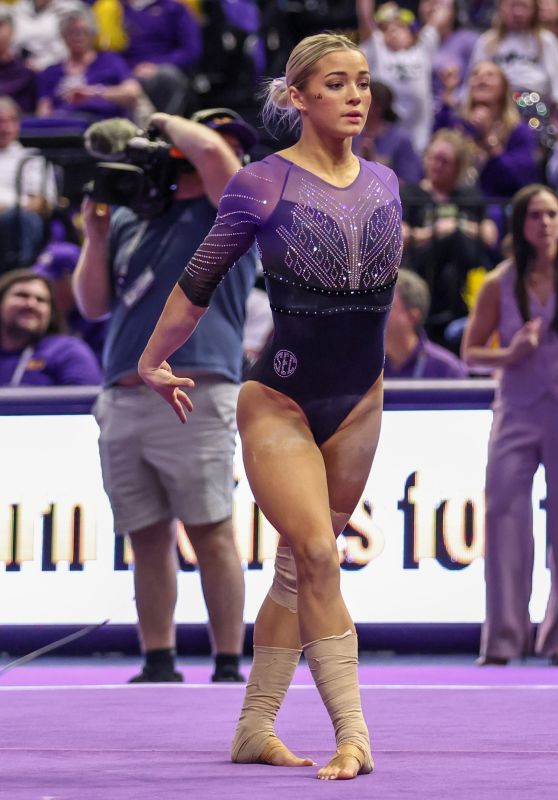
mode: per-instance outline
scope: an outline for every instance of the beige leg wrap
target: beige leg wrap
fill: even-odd
[[[263,751],[269,743],[270,737],[275,737],[274,722],[285,695],[289,687],[300,658],[301,650],[260,646],[254,646],[254,660],[246,688],[245,699],[231,748],[231,761],[242,763],[253,763],[258,762]]]
[[[269,592],[269,597],[276,603],[289,609],[292,613],[297,613],[297,585],[296,566],[290,547],[278,547],[275,562],[275,573],[273,582]]]
[[[342,745],[353,744],[360,752],[361,772],[370,772],[373,768],[368,730],[362,712],[358,679],[358,640],[356,634],[349,630],[344,635],[327,637],[304,645],[303,650],[314,680],[334,726],[337,749]]]

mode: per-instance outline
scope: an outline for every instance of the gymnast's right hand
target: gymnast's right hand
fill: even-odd
[[[164,361],[157,367],[146,365],[140,360],[138,367],[139,375],[146,384],[160,395],[172,408],[183,424],[187,422],[186,408],[190,413],[193,409],[193,404],[191,400],[181,387],[193,388],[195,384],[193,380],[189,378],[175,376],[168,362]]]

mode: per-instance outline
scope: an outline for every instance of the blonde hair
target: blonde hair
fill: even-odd
[[[303,38],[293,49],[287,61],[285,75],[274,79],[270,79],[266,82],[262,93],[264,100],[262,112],[262,118],[265,128],[271,133],[282,125],[286,125],[291,131],[296,129],[300,123],[300,113],[291,102],[288,89],[293,86],[300,90],[304,90],[305,84],[315,71],[316,64],[326,55],[341,50],[356,50],[361,52],[359,47],[345,35],[332,33],[321,33]]]
[[[502,0],[499,0],[498,4],[498,8],[495,13],[492,24],[492,28],[499,40],[503,39],[509,32],[508,28],[505,23],[501,10]],[[533,0],[533,7],[532,16],[527,30],[532,33],[539,33],[541,28],[539,14],[538,0]]]
[[[0,108],[16,116],[19,121],[21,115],[21,111],[18,105],[11,97],[3,94],[0,98]]]
[[[502,86],[502,97],[500,103],[500,109],[499,118],[503,124],[506,137],[509,137],[512,131],[519,123],[521,119],[518,109],[513,99],[512,93],[508,78],[500,66],[491,61],[482,60],[478,62],[471,71],[471,76],[476,72],[481,65],[488,63],[497,69],[500,75]],[[465,119],[469,119],[473,106],[470,90],[468,91],[463,110]]]
[[[441,128],[436,131],[432,137],[425,151],[427,154],[433,144],[440,141],[449,144],[453,149],[455,155],[456,171],[456,186],[461,186],[470,182],[471,172],[473,161],[473,148],[469,139],[458,130],[454,129]]]
[[[498,7],[494,15],[491,28],[485,33],[485,45],[488,53],[493,55],[500,44],[510,32],[504,21],[501,10],[502,0],[499,0]],[[542,56],[541,26],[539,17],[538,0],[534,0],[533,5],[533,16],[526,32],[532,35],[536,38],[539,51],[539,57]]]

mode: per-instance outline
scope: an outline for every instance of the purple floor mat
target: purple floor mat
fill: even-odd
[[[315,768],[281,769],[258,765],[234,765],[228,761],[228,749],[243,696],[242,686],[207,686],[197,688],[186,685],[130,686],[87,688],[77,685],[69,688],[5,686],[0,689],[0,799],[5,800],[218,800],[329,798],[393,800],[402,798],[468,800],[552,800],[556,799],[558,783],[558,689],[553,670],[522,669],[543,678],[544,684],[516,680],[516,686],[501,680],[508,671],[499,669],[493,685],[477,686],[479,675],[485,683],[493,670],[468,668],[475,680],[465,681],[467,669],[416,668],[407,668],[408,681],[402,682],[397,669],[383,671],[382,682],[399,688],[366,685],[362,691],[364,710],[371,729],[376,772],[351,782],[323,782],[315,780]],[[332,736],[329,721],[313,687],[302,685],[291,689],[279,717],[277,731],[295,751],[312,757],[321,765],[332,753]],[[378,668],[368,668],[362,678],[378,677]],[[427,683],[423,675],[430,675],[432,686],[411,684]]]
[[[558,684],[558,669],[541,666],[476,667],[472,665],[451,666],[443,665],[388,665],[360,666],[360,679],[362,684],[379,685],[421,685],[444,684],[456,685],[531,684]],[[20,667],[0,676],[0,687],[11,686],[121,685],[140,670],[140,665],[87,665],[44,666],[44,662],[38,661],[32,665]],[[210,665],[193,665],[186,662],[178,665],[188,684],[209,684],[212,669]],[[311,685],[312,681],[309,671],[304,665],[297,669],[294,683]],[[242,669],[246,676],[249,671],[249,663],[244,663]]]

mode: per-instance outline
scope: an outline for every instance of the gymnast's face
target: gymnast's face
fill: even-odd
[[[302,90],[290,86],[291,100],[300,112],[303,126],[311,126],[319,136],[338,138],[354,137],[361,132],[366,120],[371,101],[370,82],[370,74],[367,60],[359,50],[343,49],[325,55],[316,63],[314,71]]]

